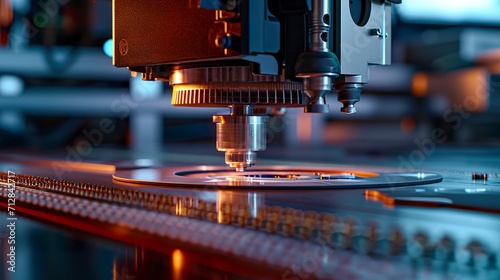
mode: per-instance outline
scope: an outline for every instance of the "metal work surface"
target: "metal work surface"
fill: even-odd
[[[113,256],[107,261],[109,273],[94,279],[107,279],[122,274],[115,259],[123,258],[123,247],[155,256],[152,260],[184,257],[182,264],[157,266],[155,274],[178,279],[210,279],[214,275],[231,279],[372,279],[375,274],[384,279],[448,279],[496,279],[499,275],[500,244],[497,237],[500,231],[498,174],[491,168],[471,179],[472,172],[458,170],[438,170],[444,179],[427,169],[397,177],[392,168],[361,166],[356,171],[346,166],[260,168],[243,173],[206,166],[151,168],[122,164],[81,163],[18,157],[10,157],[2,161],[2,170],[15,170],[16,210],[20,221],[27,222],[33,218],[67,229],[77,229],[74,235],[85,240],[99,236],[96,247],[112,248]],[[134,279],[149,279],[145,268],[131,265],[145,256],[137,253],[122,265]],[[375,184],[368,190],[366,183],[356,186],[357,181],[384,179],[385,173],[405,180],[389,184]],[[9,194],[9,174],[1,173],[3,198],[7,199]],[[144,180],[170,181],[160,184],[120,179],[119,175]],[[323,190],[322,184],[332,182],[341,186]],[[227,183],[227,178],[245,183],[240,185]],[[313,188],[306,191],[300,189],[308,184]],[[52,226],[44,225],[44,230],[50,232]],[[65,238],[72,238],[73,234],[65,234]],[[0,205],[6,207],[5,199]],[[40,246],[22,244],[18,246]],[[407,184],[426,183],[412,186]]]

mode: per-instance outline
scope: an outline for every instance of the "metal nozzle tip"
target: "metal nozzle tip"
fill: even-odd
[[[349,104],[351,105],[343,106],[340,111],[345,114],[351,114],[356,113],[356,109],[353,104]]]
[[[309,104],[304,107],[304,112],[307,113],[328,113],[329,111],[329,106],[326,104]]]
[[[245,172],[247,168],[253,166],[255,163],[256,157],[256,153],[252,151],[238,152],[240,151],[226,151],[225,154],[225,161],[230,167],[235,169],[237,173],[238,172]]]

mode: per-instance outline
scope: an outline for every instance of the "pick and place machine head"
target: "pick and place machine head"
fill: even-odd
[[[355,103],[359,101],[363,85],[368,82],[368,65],[384,65],[390,63],[391,45],[391,4],[399,4],[401,0],[203,0],[152,0],[148,1],[126,0],[113,0],[113,35],[114,47],[113,64],[118,67],[128,67],[131,71],[140,72],[144,80],[164,80],[172,85],[172,104],[176,106],[195,107],[229,107],[230,113],[226,115],[214,115],[213,120],[216,124],[216,149],[225,152],[225,163],[240,172],[255,164],[257,151],[266,150],[266,123],[269,115],[280,113],[291,107],[303,107],[306,113],[326,113],[330,111],[325,96],[334,91],[341,106],[340,111],[347,114],[356,113]]]

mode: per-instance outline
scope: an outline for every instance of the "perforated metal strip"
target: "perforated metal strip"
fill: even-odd
[[[348,251],[337,251],[327,246],[300,240],[287,238],[262,232],[195,219],[166,214],[155,211],[140,209],[82,198],[77,198],[61,194],[32,189],[16,185],[15,195],[18,202],[29,204],[70,215],[76,218],[93,220],[112,225],[116,225],[155,236],[185,243],[209,250],[213,250],[252,261],[258,262],[282,271],[285,278],[292,277],[298,273],[320,279],[344,279],[348,276],[355,276],[359,279],[369,279],[376,273],[380,273],[379,266],[385,266],[384,273],[390,273],[389,278],[411,276],[414,272],[412,268],[394,260],[376,260],[367,256],[357,255],[355,259]],[[8,185],[3,182],[0,186],[3,199],[7,199],[9,191]],[[359,265],[363,265],[363,269],[355,269]]]

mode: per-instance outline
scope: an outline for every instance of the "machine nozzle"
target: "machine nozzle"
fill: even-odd
[[[249,167],[253,166],[256,161],[256,151],[264,151],[266,148],[266,130],[267,116],[261,115],[214,115],[213,120],[216,125],[216,147],[218,151],[225,151],[225,163],[239,172],[244,172]]]
[[[303,110],[307,113],[328,113],[329,109],[325,99],[326,95],[332,91],[332,79],[337,78],[340,72],[340,64],[336,55],[330,50],[329,43],[330,23],[331,1],[325,0],[313,0],[313,9],[308,15],[308,35],[309,39],[307,51],[300,54],[295,62],[294,69],[297,78],[303,78],[303,89],[304,93],[307,97],[307,103]]]
[[[344,104],[340,111],[345,114],[351,114],[356,113],[356,109],[354,105],[356,103],[360,100],[360,94],[363,88],[363,83],[341,83],[337,85],[338,95],[338,101]]]
[[[351,114],[356,113],[356,106],[355,108],[354,104],[344,103],[342,109],[341,107],[341,112],[345,114]]]
[[[230,167],[234,168],[238,172],[242,172],[246,171],[247,168],[252,166],[255,165],[256,159],[256,153],[252,151],[242,151],[244,152],[226,150],[225,153],[225,161]]]

